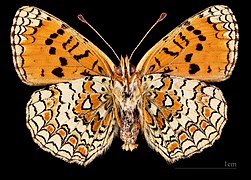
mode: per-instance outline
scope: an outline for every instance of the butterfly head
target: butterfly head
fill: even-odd
[[[136,69],[134,65],[132,64],[130,64],[130,60],[127,55],[126,57],[125,55],[125,59],[124,57],[121,57],[120,61],[120,65],[116,67],[115,66],[115,71],[116,75],[121,77],[124,78],[128,78],[130,77],[135,73]]]

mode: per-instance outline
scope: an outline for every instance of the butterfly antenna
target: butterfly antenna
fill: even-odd
[[[132,56],[136,50],[140,45],[142,42],[154,27],[160,22],[167,16],[167,14],[163,12],[163,14],[162,12],[158,19],[146,33],[137,45],[132,52],[129,58],[130,61],[132,57]]]
[[[113,53],[120,62],[120,59],[116,52],[114,50],[111,46],[101,35],[92,25],[87,22],[87,20],[83,17],[84,16],[80,14],[79,13],[78,18],[81,22],[83,22],[89,26],[103,41],[112,51]]]

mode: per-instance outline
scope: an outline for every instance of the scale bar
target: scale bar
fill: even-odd
[[[191,170],[234,170],[238,168],[236,167],[177,167],[175,169]]]

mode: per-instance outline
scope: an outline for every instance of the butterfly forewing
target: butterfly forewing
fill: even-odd
[[[80,78],[85,75],[98,75],[111,76],[113,73],[112,69],[114,66],[110,59],[92,43],[86,38],[77,32],[67,24],[50,14],[42,10],[35,7],[30,7],[24,6],[18,10],[13,21],[13,24],[11,32],[11,39],[14,64],[17,72],[21,80],[25,83],[31,85],[39,85],[56,83],[69,81],[71,80]]]
[[[172,75],[208,81],[221,81],[227,79],[231,74],[236,62],[237,57],[238,39],[238,28],[235,17],[232,12],[227,6],[219,5],[215,6],[212,6],[202,11],[186,20],[163,38],[152,48],[148,51],[139,63],[136,70],[139,71],[141,75],[155,73],[167,73]]]

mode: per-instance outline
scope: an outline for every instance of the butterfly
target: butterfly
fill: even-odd
[[[19,8],[15,15],[11,29],[11,44],[15,69],[22,82],[31,86],[45,86],[45,88],[35,91],[32,95],[26,107],[26,123],[34,141],[44,150],[70,163],[77,163],[85,166],[107,150],[111,144],[115,136],[119,136],[123,143],[122,150],[131,151],[137,148],[137,138],[141,132],[150,147],[161,155],[167,162],[172,163],[180,159],[187,158],[211,146],[221,135],[222,130],[227,120],[227,104],[220,89],[209,83],[223,81],[230,77],[236,63],[239,37],[236,19],[230,8],[224,5],[215,5],[205,9],[186,20],[166,35],[149,50],[144,55],[136,67],[130,64],[128,56],[120,58],[120,65],[116,66],[109,57],[88,39],[79,33],[64,22],[50,14],[36,7],[26,6]]]

